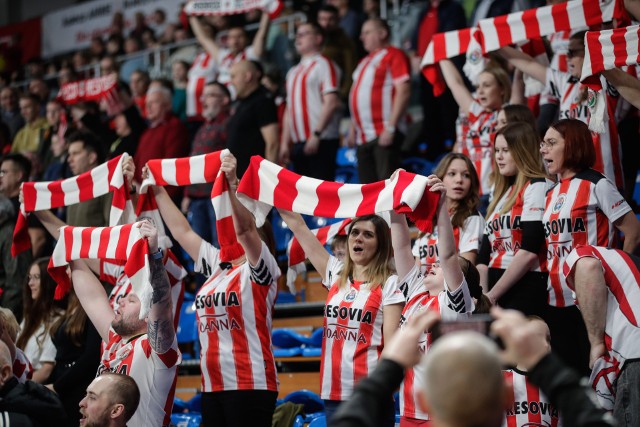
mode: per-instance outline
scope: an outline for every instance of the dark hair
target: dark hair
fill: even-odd
[[[588,168],[592,167],[596,159],[596,154],[591,133],[587,125],[582,121],[575,119],[562,119],[552,124],[550,127],[557,131],[562,137],[565,143],[563,155],[563,163],[562,168],[578,172]]]
[[[570,36],[570,40],[576,40],[580,42],[581,46],[585,47],[584,46],[584,41],[585,35],[587,31],[580,31],[576,33],[575,33]]]
[[[536,120],[531,110],[526,105],[518,104],[511,104],[503,106],[503,110],[508,124],[523,122],[528,123],[533,129],[537,128],[536,124]]]
[[[124,408],[124,416],[125,422],[129,421],[136,411],[139,404],[140,396],[140,391],[134,379],[128,375],[105,371],[99,376],[107,376],[115,379],[112,385],[113,389],[109,394],[112,404],[123,404]]]
[[[31,93],[24,93],[18,98],[21,100],[29,100],[33,102],[35,106],[39,105],[40,101],[40,99],[35,95]]]
[[[1,162],[12,161],[16,166],[23,174],[23,181],[27,181],[29,178],[31,173],[32,165],[29,159],[23,155],[19,153],[9,153],[2,157]]]
[[[484,295],[483,290],[480,284],[480,275],[474,264],[462,256],[458,256],[458,262],[468,287],[470,294],[476,301],[475,308],[472,314],[477,314],[488,313],[491,307],[491,303],[486,295]]]
[[[306,21],[308,22],[301,23],[300,26],[307,25],[305,26],[310,26],[315,33],[316,35],[320,35],[324,41],[325,36],[325,32],[323,28],[315,21]]]
[[[344,235],[339,234],[339,235],[334,236],[334,237],[331,242],[330,248],[333,253],[337,249],[338,245],[347,245],[348,238],[346,234]]]
[[[87,131],[81,130],[76,130],[65,136],[68,144],[76,142],[82,142],[85,150],[92,152],[96,154],[96,163],[100,164],[104,162],[106,157],[105,150],[103,145],[93,133]]]
[[[326,12],[331,13],[337,16],[339,15],[339,13],[338,9],[334,6],[329,4],[325,4],[319,8],[318,12]]]
[[[54,336],[60,327],[63,327],[65,333],[69,338],[72,344],[78,348],[82,348],[84,343],[84,334],[86,327],[88,317],[72,287],[69,293],[67,307],[64,314],[57,319],[51,327],[51,335]]]
[[[210,82],[205,84],[205,88],[207,86],[212,86],[216,87],[222,91],[227,98],[231,99],[231,94],[228,88],[225,84],[221,83],[218,81],[212,81]]]

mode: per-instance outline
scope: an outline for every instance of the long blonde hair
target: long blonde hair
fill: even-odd
[[[354,219],[349,226],[349,236],[353,228],[357,223],[367,221],[371,222],[374,226],[375,231],[378,243],[376,250],[376,254],[365,269],[366,281],[371,288],[384,285],[389,276],[396,273],[390,263],[392,252],[391,237],[389,227],[385,221],[377,215],[366,215]],[[344,265],[339,277],[338,287],[345,286],[351,279],[353,272],[354,264],[350,257],[349,249],[347,250],[344,260]]]
[[[513,190],[505,202],[500,212],[502,214],[508,212],[513,206],[519,193],[529,180],[540,178],[546,178],[546,176],[541,157],[539,154],[539,138],[537,132],[527,123],[521,122],[519,123],[507,124],[505,127],[496,133],[496,140],[499,135],[502,135],[507,143],[510,153],[516,165],[518,172],[515,176],[508,177],[500,174],[495,174],[495,186],[493,199],[488,207],[486,218],[488,219],[494,211],[499,201],[513,184]],[[494,170],[498,170],[496,160],[494,155],[493,162]]]

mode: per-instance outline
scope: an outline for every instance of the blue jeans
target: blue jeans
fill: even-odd
[[[204,198],[202,199],[193,199],[190,204],[187,218],[193,230],[201,237],[213,245],[219,247],[216,225],[216,218],[210,198]]]
[[[640,379],[640,360],[636,359],[631,361],[626,362],[616,382],[616,395],[614,404],[613,415],[617,422],[618,426],[623,427],[640,426],[640,388],[638,384]]]

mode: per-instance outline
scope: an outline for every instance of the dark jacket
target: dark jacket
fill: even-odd
[[[63,425],[66,421],[66,415],[61,402],[55,394],[45,387],[37,383],[29,381],[21,385],[16,378],[12,377],[0,390],[0,427],[8,426],[15,427],[38,427]],[[4,423],[8,420],[7,424]]]

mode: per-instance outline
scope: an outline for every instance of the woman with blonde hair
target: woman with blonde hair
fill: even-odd
[[[496,171],[494,197],[488,207],[485,230],[478,263],[478,267],[489,290],[487,294],[492,303],[505,307],[519,310],[529,315],[543,315],[546,304],[546,289],[547,277],[544,253],[544,233],[542,222],[547,187],[545,171],[541,159],[536,150],[539,144],[539,139],[534,128],[525,123],[514,123],[506,126],[497,133],[495,143],[494,167]]]
[[[464,154],[456,153],[449,153],[439,162],[434,174],[441,180],[445,187],[446,208],[449,213],[454,232],[455,244],[459,254],[474,264],[479,250],[484,228],[484,219],[478,211],[479,198],[478,193],[480,184],[472,162]],[[438,239],[437,228],[431,233],[419,233],[412,250],[413,255],[423,274],[427,273],[431,268],[433,264],[439,261],[437,246]]]

